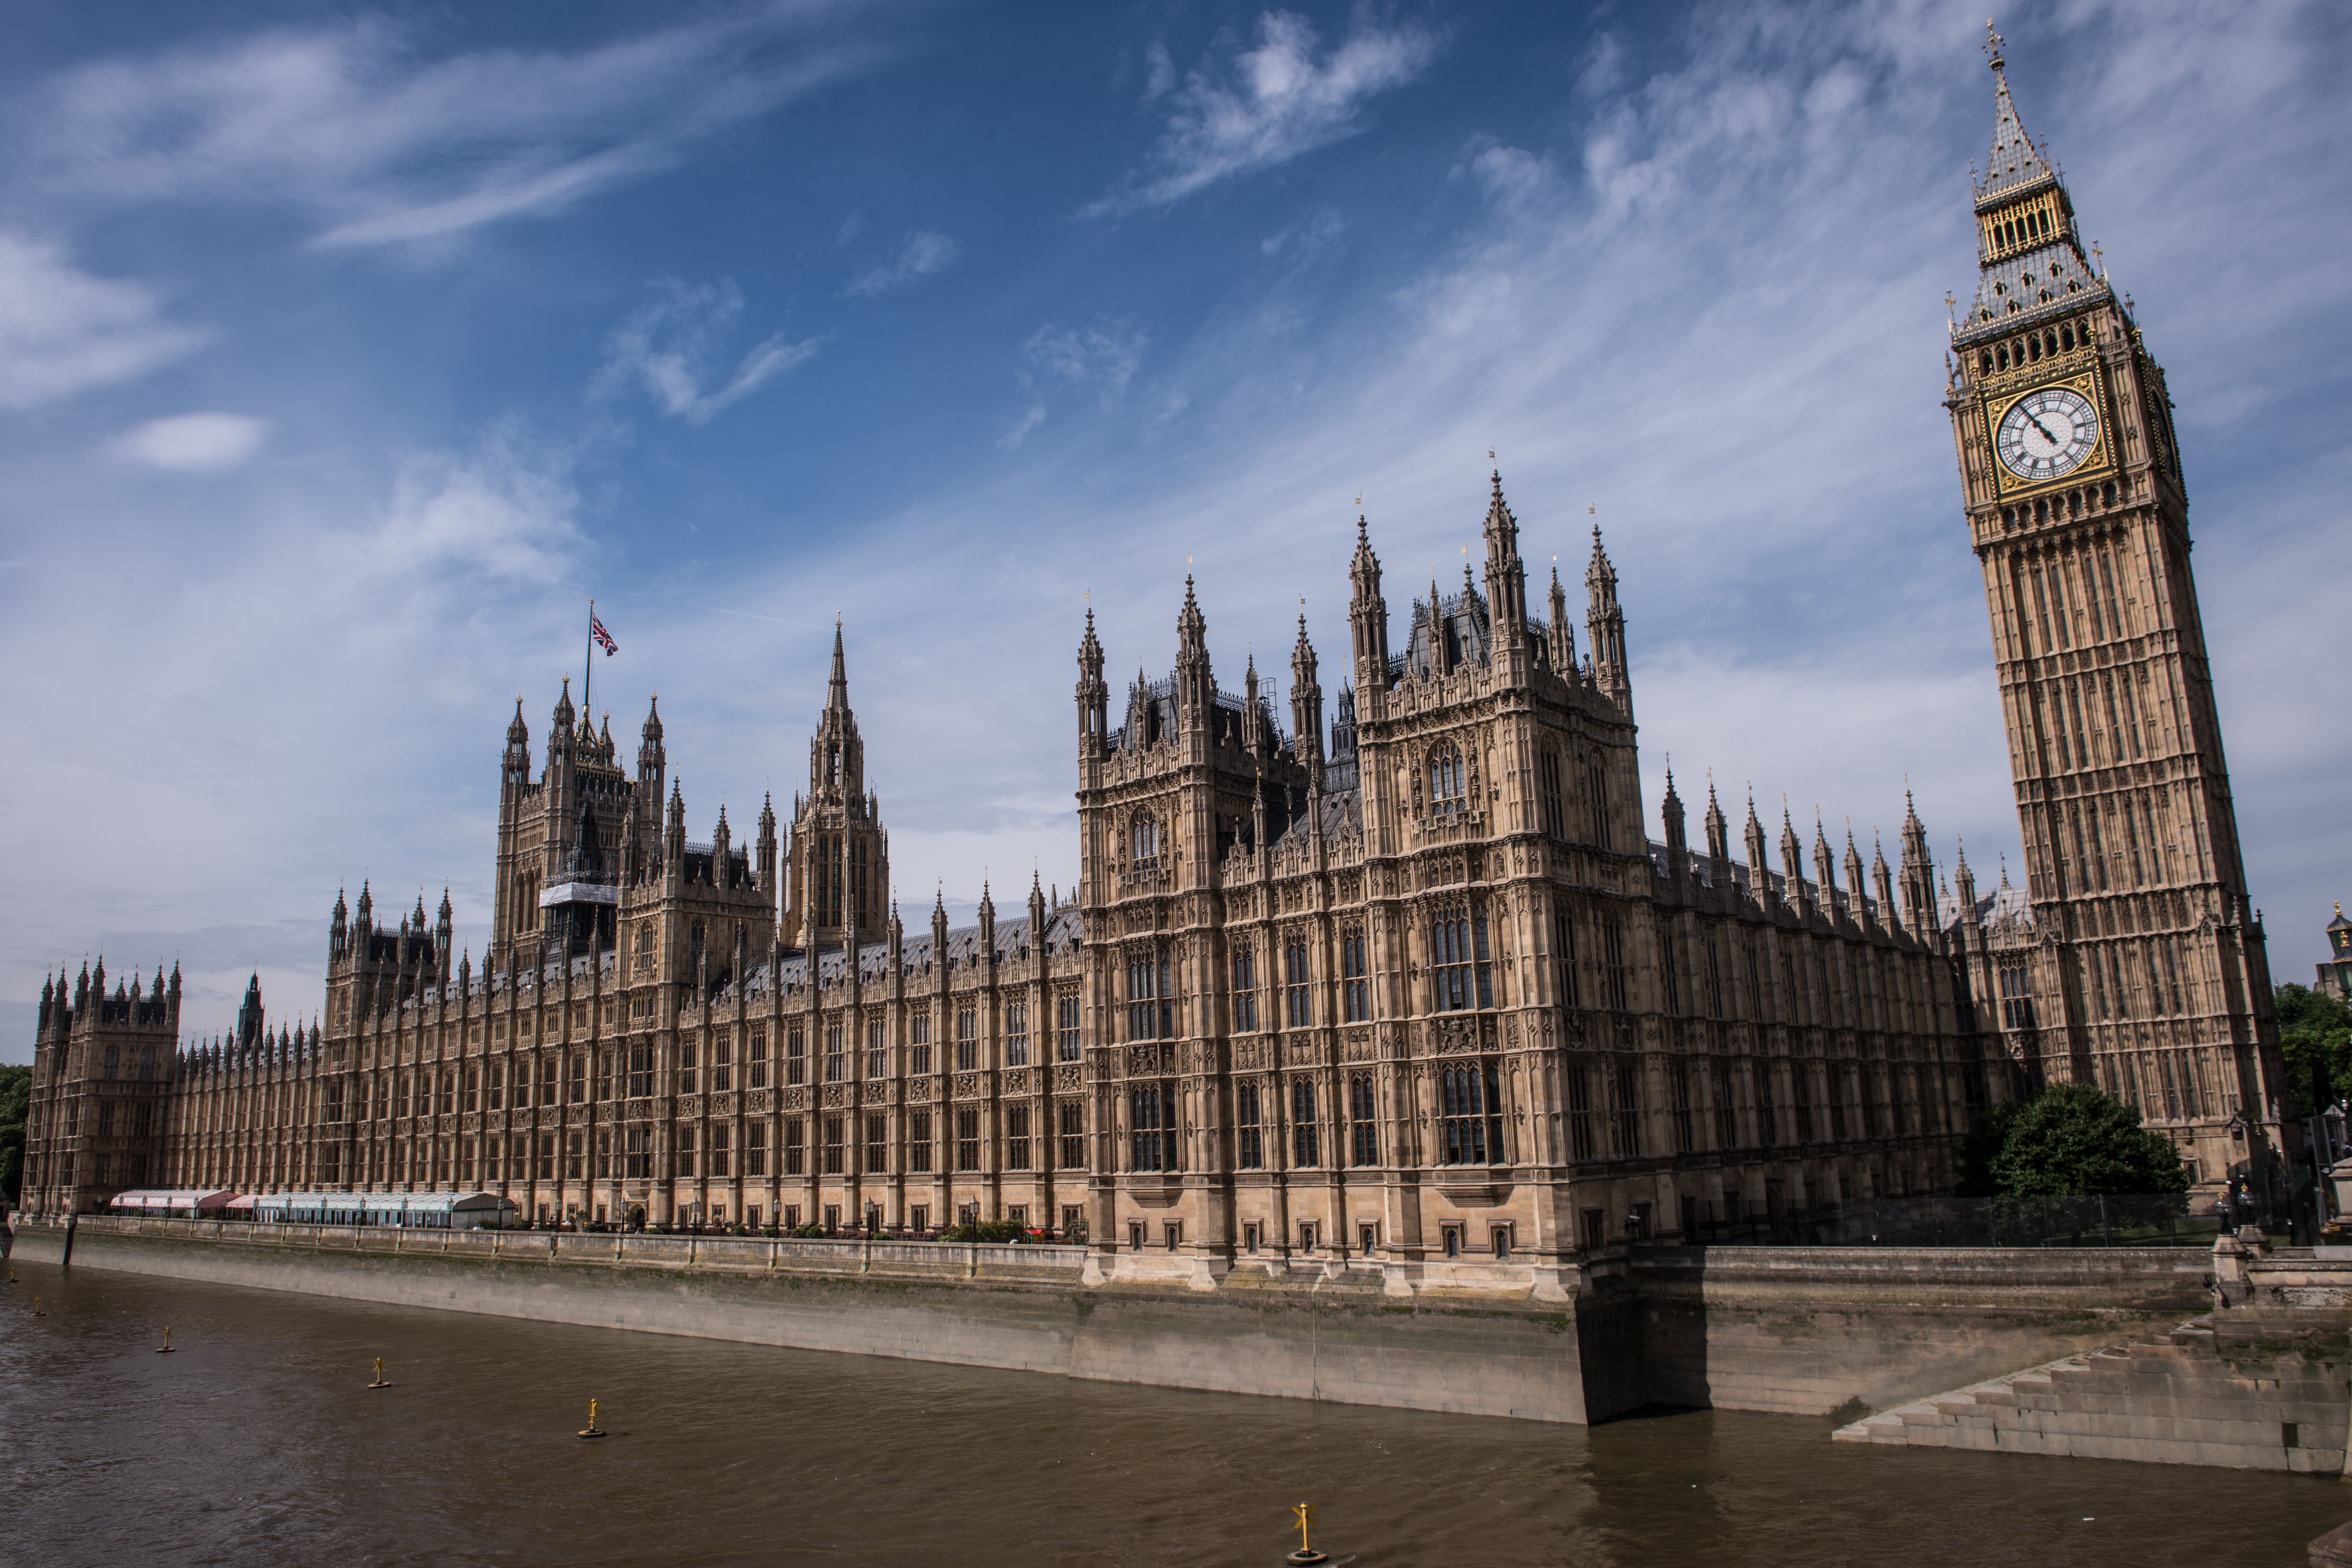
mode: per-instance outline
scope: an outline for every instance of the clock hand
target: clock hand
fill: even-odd
[[[2054,446],[2064,444],[2043,425],[2035,415],[2029,412],[2027,415],[2028,420],[2043,437]]]

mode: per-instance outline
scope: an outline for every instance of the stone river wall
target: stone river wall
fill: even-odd
[[[1181,1387],[1573,1423],[1599,1421],[1653,1402],[1818,1415],[1885,1407],[2178,1322],[2204,1301],[2205,1254],[2150,1249],[1646,1249],[1587,1268],[1566,1301],[1537,1301],[1529,1289],[1399,1288],[1378,1270],[1234,1269],[1207,1289],[1105,1280],[1083,1248],[376,1229],[84,1217],[73,1239],[73,1265],[444,1310]],[[19,1220],[14,1257],[57,1263],[67,1244],[62,1227]]]

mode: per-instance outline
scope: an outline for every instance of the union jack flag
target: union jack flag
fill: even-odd
[[[608,657],[617,653],[617,644],[600,621],[592,612],[590,632],[592,638],[602,646]]]

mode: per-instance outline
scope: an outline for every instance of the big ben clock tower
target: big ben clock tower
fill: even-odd
[[[1980,282],[1955,330],[1948,396],[1973,545],[1982,564],[2027,869],[2024,907],[1995,908],[1968,957],[1980,1021],[1998,1020],[2020,1083],[2089,1081],[2138,1107],[2147,1125],[2170,1135],[2202,1183],[2272,1160],[2291,1145],[2262,926],[2250,905],[2193,578],[2186,491],[2166,384],[2134,318],[2081,239],[2069,193],[2046,154],[2023,131],[2005,78],[2000,35],[1988,29],[1997,111],[1990,162],[1974,188]]]

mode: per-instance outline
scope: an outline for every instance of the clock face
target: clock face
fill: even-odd
[[[2051,480],[2071,473],[2087,458],[2097,444],[2099,433],[2096,413],[2091,402],[2070,387],[2048,387],[2032,392],[2011,405],[2000,419],[1996,437],[2000,462],[2017,477],[2032,482]]]

